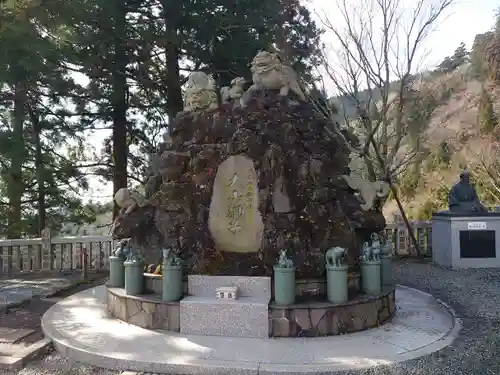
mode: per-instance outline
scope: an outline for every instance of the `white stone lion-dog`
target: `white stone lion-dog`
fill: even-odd
[[[218,107],[214,78],[201,71],[191,72],[188,79],[184,96],[184,111],[188,112],[191,111],[196,111],[208,109],[214,109]]]
[[[114,199],[116,203],[121,209],[125,209],[125,214],[129,214],[138,206],[143,207],[146,203],[146,199],[140,194],[134,190],[130,190],[127,188],[120,188],[115,194]]]
[[[254,58],[251,64],[251,68],[253,84],[242,97],[240,100],[242,106],[245,106],[250,98],[253,91],[264,89],[273,90],[279,90],[280,96],[288,96],[289,91],[294,92],[300,100],[305,101],[305,96],[298,82],[297,73],[289,66],[283,64],[280,60],[277,54],[266,51],[260,51]]]
[[[231,101],[231,100],[235,101],[241,98],[244,92],[244,86],[246,82],[245,78],[241,77],[236,77],[231,82],[231,87],[225,86],[220,89],[221,94],[221,98],[223,103],[227,103]]]
[[[386,181],[376,181],[372,182],[365,179],[362,174],[363,163],[362,158],[354,153],[351,153],[349,167],[350,171],[349,175],[343,175],[344,180],[348,183],[349,187],[357,193],[358,200],[360,201],[362,210],[367,211],[372,209],[377,198],[384,198],[389,194],[390,186]]]

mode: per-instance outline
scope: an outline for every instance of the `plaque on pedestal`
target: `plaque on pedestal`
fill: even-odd
[[[446,211],[438,213],[432,215],[432,247],[433,261],[438,264],[446,267],[455,268],[500,268],[500,212],[485,212],[459,213]]]

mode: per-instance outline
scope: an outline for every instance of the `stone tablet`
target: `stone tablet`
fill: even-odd
[[[216,246],[218,250],[227,252],[248,253],[256,252],[260,250],[264,227],[261,215],[258,209],[259,204],[257,175],[252,160],[243,155],[231,156],[219,165],[213,187],[213,193],[210,206],[209,217],[209,228]]]

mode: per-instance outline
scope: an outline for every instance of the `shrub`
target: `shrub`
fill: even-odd
[[[498,122],[498,120],[493,107],[493,103],[491,97],[488,92],[483,85],[481,92],[479,100],[478,111],[478,122],[484,132],[491,133],[495,128]]]

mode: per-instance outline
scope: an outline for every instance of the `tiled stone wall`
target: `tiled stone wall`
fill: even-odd
[[[305,280],[296,280],[296,296],[326,295],[326,279],[313,279]],[[160,295],[162,294],[162,276],[160,275],[146,273],[144,274],[145,280],[145,291],[148,293],[154,293]],[[349,275],[349,282],[348,286],[350,291],[357,292],[360,290],[360,281],[359,274]],[[188,296],[188,284],[187,277],[185,277],[184,284],[184,294]],[[215,290],[213,285],[210,290],[210,293],[206,292],[208,295],[212,295]],[[221,286],[227,286],[232,283],[225,284]]]
[[[291,305],[284,307],[269,304],[269,336],[274,337],[291,337],[336,335],[359,331],[381,325],[390,319],[395,311],[395,292],[393,286],[387,286],[379,297],[359,295],[354,299],[343,305],[335,305],[325,302],[314,302]],[[161,300],[161,294],[157,293],[143,295],[138,297],[126,295],[123,288],[108,288],[108,312],[110,316],[147,329],[161,330],[180,331],[180,302],[165,302]],[[297,283],[297,295],[313,294],[311,290],[318,290],[320,294],[325,293],[325,284],[320,280]],[[161,288],[161,277],[146,278],[146,283],[157,283]]]
[[[315,302],[279,307],[271,304],[269,309],[270,333],[271,337],[308,337],[336,335],[364,330],[383,324],[391,318],[395,311],[395,295],[394,286],[386,288],[381,296],[375,297],[361,295],[345,304],[336,306],[326,302]]]
[[[326,279],[300,279],[296,281],[296,297],[309,296],[326,296]],[[348,280],[348,289],[354,294],[360,291],[360,278],[359,274],[350,274]]]
[[[160,295],[145,295],[138,297],[126,295],[123,288],[108,288],[108,312],[110,316],[140,327],[148,329],[156,329],[173,331],[178,332],[180,328],[180,309],[179,302],[166,302],[162,301]]]

